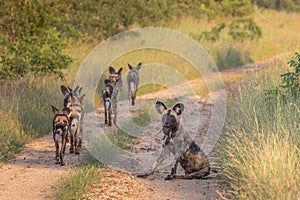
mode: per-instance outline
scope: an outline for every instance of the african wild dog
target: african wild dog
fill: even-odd
[[[200,148],[191,138],[188,134],[184,132],[182,127],[180,123],[180,117],[184,109],[184,104],[180,103],[175,104],[172,109],[168,109],[163,102],[158,101],[156,104],[156,109],[158,113],[162,115],[162,129],[164,134],[163,143],[163,148],[161,153],[154,164],[153,163],[152,169],[146,176],[153,174],[161,162],[167,158],[171,152],[175,157],[171,172],[164,180],[170,180],[176,177],[177,164],[180,163],[185,172],[184,178],[203,178],[209,174],[210,170],[210,165],[208,159],[204,153]]]
[[[110,80],[106,79],[105,82],[104,80],[105,86],[102,92],[103,101],[105,112],[105,124],[108,124],[106,125],[111,126],[111,122],[112,106],[112,99],[113,87],[110,83]]]
[[[108,124],[108,126],[111,126],[111,115],[113,112],[114,118],[114,122],[116,125],[117,115],[117,106],[121,89],[122,89],[123,84],[121,74],[123,68],[121,68],[117,71],[111,66],[110,65],[109,72],[110,72],[109,79],[105,79],[105,87],[103,91],[102,92],[103,101],[105,109],[105,124]],[[107,117],[109,118],[107,122]]]
[[[56,164],[65,165],[63,159],[65,151],[66,145],[69,129],[69,118],[70,110],[67,108],[66,108],[61,111],[52,105],[51,105],[53,113],[54,113],[53,126],[53,138],[55,143],[56,153],[55,160],[56,158]],[[61,145],[59,149],[59,146],[59,140],[61,140]]]
[[[74,153],[74,147],[75,149],[75,154],[79,154],[80,148],[81,150],[82,140],[83,129],[84,107],[84,100],[85,94],[81,95],[82,88],[77,87],[73,90],[70,88],[63,85],[61,87],[61,91],[64,96],[64,107],[70,109],[70,129],[70,153]]]
[[[136,67],[132,67],[129,63],[128,66],[130,71],[129,71],[127,76],[128,90],[128,97],[129,103],[130,101],[133,106],[135,104],[136,94],[138,89],[139,79],[139,70],[141,69],[142,65],[142,63],[139,63]]]

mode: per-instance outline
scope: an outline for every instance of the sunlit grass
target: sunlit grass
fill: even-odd
[[[82,198],[87,191],[88,193],[88,186],[99,179],[100,178],[102,173],[100,168],[96,166],[92,165],[88,165],[80,169],[78,169],[74,171],[67,177],[62,179],[58,187],[58,191],[56,197],[56,199],[63,200],[73,200],[82,199]]]
[[[125,132],[120,129],[117,130],[117,131],[109,133],[107,133],[107,136],[110,141],[111,142],[117,146],[122,149],[130,149],[135,138],[136,137],[132,137],[134,136],[129,135]]]
[[[296,199],[299,197],[300,175],[299,169],[300,156],[299,139],[300,128],[297,122],[300,116],[299,109],[300,104],[299,100],[288,99],[287,102],[274,94],[270,96],[266,96],[266,91],[277,86],[280,78],[280,70],[271,68],[261,73],[252,75],[238,87],[230,93],[226,123],[224,133],[221,137],[218,148],[218,157],[220,166],[223,168],[223,174],[230,185],[232,191],[238,199]],[[267,98],[273,98],[272,104]]]

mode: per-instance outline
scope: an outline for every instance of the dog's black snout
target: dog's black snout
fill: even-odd
[[[168,117],[165,119],[164,126],[168,126],[166,127],[170,126],[174,126],[172,125],[176,124],[176,119],[175,119],[171,117]]]

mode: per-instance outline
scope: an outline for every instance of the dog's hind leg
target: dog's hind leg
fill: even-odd
[[[60,165],[63,166],[65,165],[64,160],[63,162],[64,153],[66,145],[66,138],[64,135],[62,138],[62,143],[60,151]]]
[[[55,157],[55,164],[60,164],[59,157],[59,145],[58,141],[56,137],[58,137],[55,135],[57,134],[53,135],[53,140],[54,138],[56,152]]]
[[[74,137],[73,133],[70,132],[70,152],[71,154],[74,153]]]

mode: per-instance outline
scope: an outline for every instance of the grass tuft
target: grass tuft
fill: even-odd
[[[69,176],[61,180],[58,187],[57,197],[56,198],[60,200],[67,200],[82,199],[83,195],[88,191],[88,186],[99,179],[101,175],[101,169],[95,166],[91,165],[87,165],[86,167],[73,171]]]

